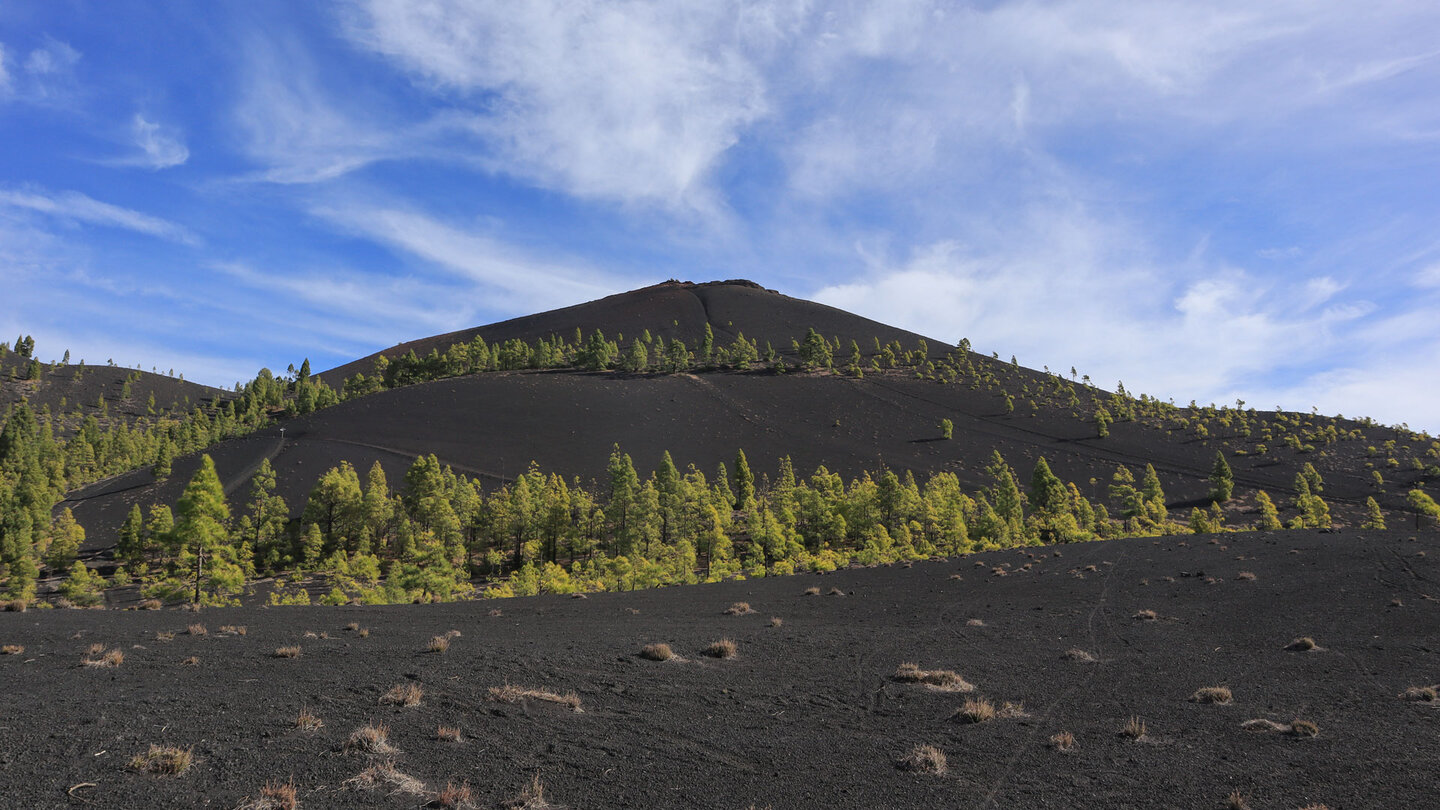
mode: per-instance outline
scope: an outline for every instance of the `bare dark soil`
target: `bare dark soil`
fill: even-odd
[[[156,413],[171,410],[183,413],[197,405],[206,404],[215,398],[229,396],[229,392],[161,374],[120,367],[42,363],[42,376],[35,380],[21,380],[10,377],[29,361],[9,352],[0,362],[0,412],[7,406],[25,400],[33,409],[48,408],[55,415],[72,414],[79,410],[83,416],[94,416],[103,422],[117,419],[132,423],[141,418],[156,418],[148,409],[149,397],[154,396]],[[138,373],[139,379],[131,383],[128,396],[123,396],[126,379]],[[108,416],[102,416],[98,403],[102,395],[107,403]],[[72,430],[78,425],[67,423],[65,427]]]
[[[347,788],[345,782],[383,758],[434,789],[467,782],[480,807],[499,807],[539,774],[551,802],[571,807],[835,807],[1218,808],[1236,790],[1255,808],[1431,807],[1440,755],[1440,705],[1400,699],[1406,688],[1440,682],[1440,545],[1434,532],[1269,532],[1019,549],[903,566],[640,592],[421,606],[134,611],[35,610],[0,614],[0,644],[23,644],[24,653],[0,656],[0,788],[6,807],[237,807],[268,781],[294,780],[303,807],[417,807],[429,798]],[[179,777],[136,773],[127,764],[154,743],[194,750],[195,764]],[[903,662],[954,671],[977,688],[971,695],[891,679]],[[513,706],[488,700],[488,689],[505,684],[579,695],[581,712],[534,698]],[[380,758],[343,749],[350,732],[371,722],[385,724],[398,753]],[[1017,715],[969,725],[951,718],[967,697],[1020,705]],[[908,772],[896,766],[916,745],[936,745],[949,761],[945,775]],[[1314,722],[1319,736],[1241,730],[1252,719]],[[80,661],[94,643],[125,652],[118,668],[85,668]],[[383,705],[380,695],[400,683],[424,689],[419,707]],[[1190,702],[1195,690],[1215,685],[1233,690],[1229,706]],[[649,661],[637,654],[650,642],[667,642],[683,660]],[[737,642],[735,658],[707,658],[701,650],[722,637]],[[325,723],[316,733],[298,731],[294,719],[306,707]],[[432,637],[459,630],[444,654],[427,651]],[[1048,741],[1062,731],[1074,735],[1074,749],[1060,753]],[[1138,741],[1119,734],[1133,716],[1146,726]],[[1315,639],[1315,652],[1285,650],[1300,635]],[[460,729],[459,743],[436,739],[440,725]],[[737,600],[751,604],[754,614],[723,615]],[[277,647],[300,645],[298,658],[274,658]],[[1066,659],[1071,648],[1091,653],[1095,662]],[[224,625],[245,626],[245,636],[221,634]],[[204,637],[185,633],[195,621],[206,625]]]

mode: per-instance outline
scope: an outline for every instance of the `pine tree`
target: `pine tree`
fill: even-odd
[[[1422,516],[1428,516],[1432,518],[1440,519],[1440,506],[1425,492],[1417,488],[1410,490],[1407,494],[1407,504],[1415,514],[1415,528],[1420,529]]]
[[[737,451],[733,476],[734,508],[741,511],[746,510],[754,506],[755,495],[754,478],[743,449]]]
[[[939,423],[939,427],[942,439],[947,440],[951,440],[953,436],[953,422],[948,418],[942,418]]]
[[[714,347],[714,335],[710,324],[706,322],[704,331],[699,350],[699,360],[702,366],[707,367],[711,365]]]
[[[225,494],[212,459],[207,453],[201,457],[200,467],[187,485],[177,504],[174,536],[181,553],[179,561],[182,570],[193,575],[197,601],[226,603],[242,589],[244,582],[244,574],[235,547],[231,544],[228,528],[230,513]]]
[[[1378,504],[1373,497],[1367,497],[1366,502],[1366,518],[1361,525],[1361,529],[1367,529],[1384,530],[1386,526],[1383,514]]]
[[[1224,456],[1223,452],[1217,451],[1214,464],[1210,475],[1211,491],[1211,498],[1218,502],[1228,501],[1232,497],[1234,486],[1234,478],[1233,473]]]
[[[55,519],[50,526],[45,554],[46,565],[53,571],[67,570],[76,559],[77,554],[85,539],[85,531],[75,520],[71,509],[65,508]]]

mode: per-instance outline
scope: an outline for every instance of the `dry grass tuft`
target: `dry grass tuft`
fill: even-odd
[[[1147,728],[1143,720],[1137,716],[1131,716],[1119,733],[1122,737],[1134,740],[1138,740],[1144,738],[1147,733]]]
[[[133,770],[165,776],[178,776],[190,768],[193,763],[193,749],[181,749],[177,747],[163,746],[152,744],[146,753],[135,756],[129,764]]]
[[[817,586],[813,586],[808,588],[803,591],[802,595],[807,596],[816,596],[821,594],[821,589]]]
[[[988,699],[967,699],[951,718],[967,724],[976,724],[990,721],[996,718],[997,712],[994,706]]]
[[[261,789],[259,797],[253,800],[249,800],[240,806],[237,810],[297,810],[300,806],[295,785],[292,780],[285,783],[275,782],[267,782]]]
[[[1062,657],[1067,660],[1085,663],[1095,662],[1097,660],[1095,656],[1087,651],[1076,648],[1072,648],[1063,653]]]
[[[1424,702],[1434,702],[1440,699],[1440,687],[1434,686],[1410,686],[1399,696],[1402,700]]]
[[[156,641],[168,642],[173,640],[175,636],[175,632],[165,631],[157,631],[156,636]]]
[[[1260,733],[1279,732],[1289,732],[1290,726],[1272,721],[1267,719],[1257,719],[1246,720],[1240,725],[1243,730]]]
[[[1251,810],[1246,798],[1237,790],[1231,792],[1227,797],[1225,803],[1226,810]]]
[[[667,643],[652,643],[644,646],[640,652],[640,657],[654,661],[666,661],[671,659],[675,656],[672,649]]]
[[[736,655],[738,647],[735,641],[728,638],[723,638],[712,643],[704,649],[703,653],[710,657],[725,659],[731,658]]]
[[[191,656],[184,659],[179,663],[184,666],[190,666],[192,667],[199,666],[201,662],[200,658],[195,656]]]
[[[434,636],[429,642],[428,651],[432,653],[442,654],[449,650],[450,642],[450,638],[448,635]]]
[[[359,630],[360,626],[358,622],[350,622],[345,626],[344,630],[350,632],[354,632]]]
[[[1300,737],[1313,737],[1318,736],[1319,732],[1318,725],[1310,721],[1301,719],[1294,719],[1290,725],[1289,731],[1292,735]]]
[[[423,795],[428,792],[423,782],[414,777],[399,771],[393,762],[385,761],[370,766],[344,783],[346,787],[363,790],[371,790],[381,788],[388,789],[391,795]]]
[[[314,631],[307,631],[302,632],[302,638],[309,639],[317,639],[321,636]]]
[[[322,720],[317,716],[307,707],[302,707],[295,720],[295,727],[299,730],[305,732],[315,732],[323,728],[324,724]]]
[[[1286,650],[1293,651],[1315,651],[1321,649],[1311,637],[1300,637],[1295,639],[1285,647]]]
[[[458,638],[462,636],[462,632],[457,629],[451,629],[444,634],[445,637],[451,639]]]
[[[297,658],[301,655],[301,647],[298,645],[279,647],[273,652],[273,657],[290,659]]]
[[[939,748],[929,745],[917,745],[903,758],[899,761],[898,766],[902,769],[910,772],[943,775],[947,770],[947,762],[945,754]]]
[[[1068,731],[1061,731],[1051,736],[1048,741],[1051,746],[1057,750],[1063,752],[1068,752],[1074,747],[1075,743],[1074,735]]]
[[[498,608],[494,608],[489,611],[487,615],[490,617],[499,617],[503,616],[503,611]]]
[[[8,612],[26,612],[30,603],[24,599],[14,599],[4,603],[4,610]]]
[[[221,635],[225,635],[246,636],[248,632],[247,627],[242,625],[222,625],[219,631]]]
[[[23,654],[25,650],[24,645],[14,644],[7,644],[0,648],[0,654],[9,655],[16,655]]]
[[[558,810],[557,806],[550,804],[545,797],[544,787],[537,772],[532,779],[531,783],[515,797],[504,802],[502,806],[506,810],[550,810],[554,808]]]
[[[106,648],[105,644],[101,643],[93,643],[86,649],[86,657],[96,657],[102,654]],[[77,638],[81,635],[77,633],[73,638]]]
[[[769,621],[769,626],[773,628],[780,628],[783,624],[783,620],[779,617],[772,617]]]
[[[838,596],[843,597],[847,595],[843,590],[838,587],[832,587],[827,593],[827,595],[834,596]]]
[[[124,652],[117,648],[104,651],[103,645],[94,645],[101,648],[97,651],[93,646],[88,656],[82,660],[83,666],[97,668],[117,668],[124,662]]]
[[[747,615],[755,612],[747,602],[736,602],[722,612],[726,615],[734,616],[739,615]]]
[[[1229,688],[1222,686],[1216,687],[1203,687],[1199,689],[1190,697],[1188,701],[1204,704],[1228,704],[1232,702],[1232,693]]]
[[[531,699],[555,703],[567,706],[578,712],[582,711],[580,698],[575,692],[570,692],[563,695],[546,690],[521,687],[507,683],[498,687],[491,687],[488,691],[489,700],[510,704],[520,704]]]
[[[461,729],[459,727],[447,726],[438,726],[436,734],[437,739],[441,741],[458,743],[463,741]]]
[[[138,606],[138,609],[143,610],[159,610],[163,608],[163,603],[158,599],[151,598],[141,601]]]
[[[399,752],[388,742],[388,725],[371,723],[352,732],[345,743],[344,750],[348,751],[355,750],[370,754],[383,755]]]
[[[207,629],[203,624],[197,623],[188,625],[187,630],[187,634],[193,636],[207,636]]]
[[[982,627],[986,626],[984,620],[977,618],[971,618],[966,621],[966,626],[971,627]]]
[[[1246,581],[1255,581],[1258,577],[1252,572],[1246,571],[1242,571],[1237,574],[1237,580]]]
[[[1156,611],[1149,609],[1143,609],[1134,614],[1133,618],[1142,621],[1154,621],[1159,619],[1159,615]]]
[[[378,701],[382,704],[395,705],[405,707],[414,707],[420,705],[424,690],[416,683],[405,683],[393,687],[383,694]]]
[[[949,670],[923,670],[916,664],[912,662],[904,662],[897,669],[892,678],[897,681],[907,683],[921,683],[940,691],[967,693],[973,691],[975,687],[966,681],[953,671]]]
[[[437,792],[426,806],[445,808],[449,808],[453,810],[470,810],[476,807],[468,783],[463,783],[458,786],[448,782],[444,788]]]
[[[368,638],[371,632],[369,628],[361,628],[356,634],[361,638]]]

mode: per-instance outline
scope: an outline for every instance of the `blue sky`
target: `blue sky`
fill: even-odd
[[[1440,430],[1440,5],[1430,2],[1359,3],[1095,0],[1060,2],[501,2],[366,0],[333,3],[38,1],[0,4],[0,336],[34,334],[41,355],[184,371],[186,378],[225,386],[309,356],[317,369],[408,339],[574,303],[666,279],[747,278],[949,341],[969,336],[976,348],[1167,398],[1346,413]]]

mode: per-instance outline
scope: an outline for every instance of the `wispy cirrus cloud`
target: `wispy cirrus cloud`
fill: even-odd
[[[165,126],[149,120],[141,113],[136,113],[131,122],[131,134],[134,145],[140,150],[138,155],[120,161],[128,165],[137,165],[156,170],[168,168],[183,164],[189,159],[190,153],[181,135],[175,128]]]
[[[61,221],[123,229],[186,245],[197,246],[202,243],[200,237],[181,225],[130,209],[96,200],[80,192],[70,191],[54,193],[33,189],[0,189],[0,207],[33,212]]]

